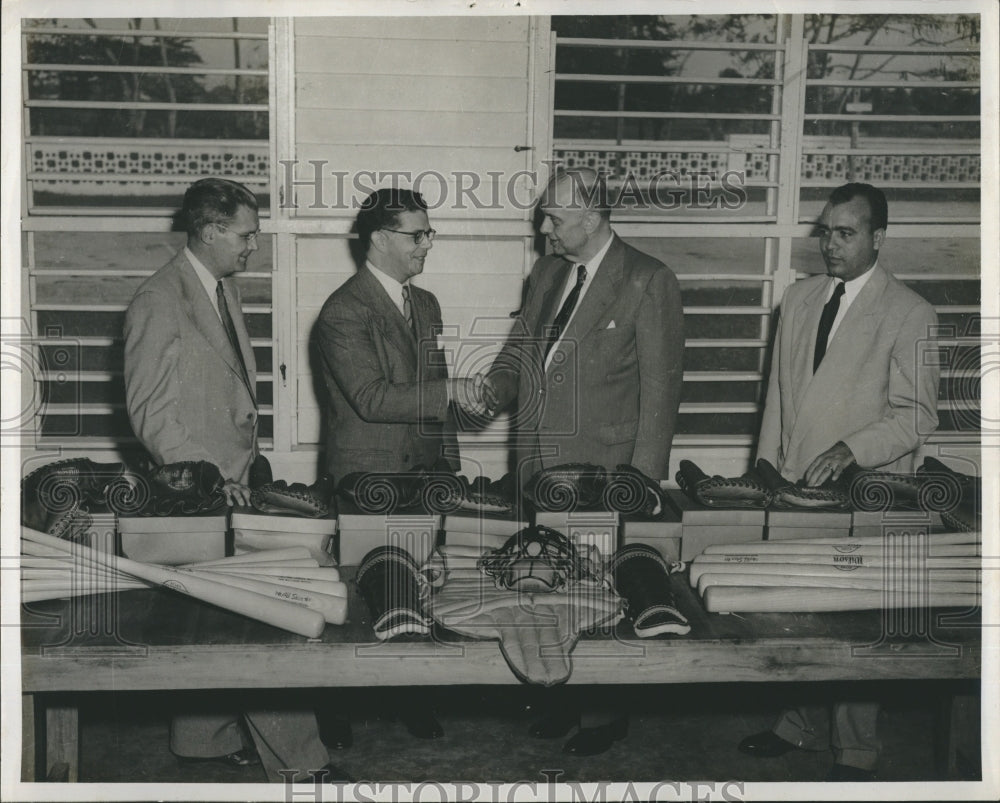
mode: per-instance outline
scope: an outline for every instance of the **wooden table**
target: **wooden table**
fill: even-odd
[[[349,622],[343,626],[328,626],[320,639],[308,640],[165,590],[138,590],[112,595],[37,603],[22,609],[22,691],[25,696],[23,777],[30,780],[35,763],[36,720],[45,722],[45,765],[37,775],[77,781],[79,763],[77,693],[99,691],[324,687],[518,683],[494,641],[474,641],[442,630],[431,637],[401,637],[385,643],[375,641],[366,609],[350,581]],[[690,635],[636,639],[629,623],[583,636],[574,651],[571,683],[672,683],[930,679],[958,680],[979,678],[981,669],[980,611],[918,611],[731,615],[707,614],[684,576],[673,577],[678,605],[693,625]],[[349,582],[354,572],[349,566],[344,575]]]

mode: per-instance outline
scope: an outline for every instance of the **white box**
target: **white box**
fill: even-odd
[[[711,544],[736,544],[763,540],[766,517],[764,509],[720,509],[704,506],[690,499],[683,491],[672,490],[667,493],[675,507],[681,511],[682,534],[680,559],[689,562]]]
[[[855,537],[926,533],[936,530],[942,526],[939,512],[915,511],[853,511],[851,535]]]
[[[172,565],[222,558],[226,556],[227,515],[213,515],[209,516],[134,517],[118,516],[118,525],[121,551],[125,557],[143,562]]]
[[[403,548],[421,565],[428,559],[435,548],[438,530],[441,526],[441,516],[422,513],[375,515],[358,513],[353,506],[345,510],[346,505],[342,505],[338,516],[337,539],[337,558],[340,566],[358,565],[368,552],[377,547],[391,545]]]
[[[654,547],[667,562],[675,562],[680,560],[683,526],[679,519],[675,521],[669,520],[644,520],[629,516],[625,516],[622,522],[622,545],[637,544],[643,544]]]
[[[442,525],[445,543],[451,545],[460,545],[480,547],[485,550],[500,547],[514,534],[530,525],[526,521],[518,520],[511,517],[492,514],[477,514],[471,511],[459,511],[445,516]]]
[[[602,511],[580,511],[566,512],[538,511],[535,515],[535,524],[546,526],[564,534],[575,544],[595,546],[605,560],[609,558],[619,546],[620,524],[620,514],[616,512]]]
[[[775,541],[786,540],[797,540],[813,538],[846,538],[850,536],[852,516],[850,511],[829,511],[805,509],[806,510],[767,510],[767,540]]]
[[[238,507],[233,509],[231,520],[233,535],[234,554],[238,555],[253,552],[297,546],[305,546],[321,566],[336,565],[333,555],[334,539],[337,528],[337,519],[333,517],[311,518],[260,513],[252,508]]]
[[[91,523],[84,535],[82,542],[99,552],[110,554],[117,554],[117,522],[115,513],[88,513]]]

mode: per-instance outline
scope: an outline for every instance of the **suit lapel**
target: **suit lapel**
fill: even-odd
[[[615,234],[611,245],[597,269],[591,283],[564,333],[564,338],[580,340],[592,330],[606,310],[618,296],[623,278],[625,249],[623,244]]]
[[[371,273],[368,267],[362,267],[357,274],[359,289],[363,301],[371,309],[374,323],[381,333],[386,342],[391,343],[395,348],[415,362],[417,358],[416,343],[404,317],[376,278]],[[411,310],[414,310],[414,295],[411,291]]]
[[[256,382],[255,363],[251,342],[234,285],[232,277],[225,277],[223,281],[223,290],[233,323],[243,360],[247,373],[246,379],[248,391],[256,406],[255,380]],[[228,342],[228,332],[226,336]]]
[[[563,259],[562,264],[557,264],[552,270],[553,278],[543,297],[538,318],[532,336],[541,339],[545,338],[546,328],[552,325],[558,312],[557,307],[569,273],[573,265]]]

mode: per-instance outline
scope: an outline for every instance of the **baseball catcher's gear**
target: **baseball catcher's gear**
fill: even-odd
[[[85,458],[73,458],[46,464],[33,471],[23,480],[21,485],[22,523],[26,526],[59,537],[74,540],[90,527],[91,520],[87,512],[97,512],[105,510],[122,498],[129,498],[135,493],[124,463],[97,463]]]
[[[249,469],[248,480],[248,485],[251,490],[255,490],[273,482],[273,476],[270,464],[266,457],[262,454],[258,454],[252,463]]]
[[[806,487],[801,479],[798,483],[793,483],[786,479],[765,459],[758,459],[757,470],[765,485],[771,492],[771,506],[777,509],[826,509],[849,510],[851,502],[846,483],[842,479],[835,482],[828,481],[817,487]]]
[[[981,478],[956,472],[935,458],[926,457],[922,466],[917,469],[917,474],[924,482],[921,491],[921,499],[924,509],[938,511],[945,525],[958,531],[968,532],[981,531],[982,527],[981,507],[982,491]]]
[[[593,508],[601,503],[607,483],[607,474],[603,466],[579,463],[570,463],[543,469],[535,473],[528,481],[524,489],[524,494],[537,510],[548,511],[567,511]]]
[[[428,590],[415,560],[404,550],[395,546],[382,546],[374,549],[365,555],[359,567],[356,577],[356,582],[369,610],[375,635],[378,640],[386,640],[403,633],[426,634],[430,632],[430,618],[423,613],[422,601]]]
[[[682,459],[675,477],[680,488],[695,501],[706,506],[722,509],[765,508],[770,504],[772,494],[757,471],[752,469],[739,477],[727,478],[717,475],[710,477],[692,462]]]
[[[515,474],[507,473],[500,480],[492,481],[485,477],[480,476],[465,485],[462,496],[457,505],[457,509],[477,511],[486,513],[507,514],[512,512],[517,491]]]
[[[366,472],[355,472],[347,475],[340,480],[337,491],[342,497],[352,502],[363,513],[377,515],[390,514],[397,510],[416,507],[421,501],[426,482],[426,472],[420,471],[388,473]]]
[[[625,514],[635,514],[651,518],[659,517],[668,506],[665,494],[658,483],[629,464],[618,464],[609,479],[603,493],[604,509]]]
[[[676,607],[669,577],[670,569],[659,553],[652,547],[642,544],[632,544],[621,548],[612,556],[609,568],[612,574],[615,588],[626,604],[626,615],[633,624],[636,636],[646,638],[663,633],[683,635],[690,631],[689,623]]]
[[[862,511],[905,510],[921,510],[921,489],[924,481],[917,476],[864,469],[854,465],[845,469],[841,476],[841,481],[848,484],[850,501],[853,508]]]
[[[289,485],[283,480],[272,482],[252,491],[251,496],[251,505],[257,510],[263,513],[318,518],[329,514],[334,494],[334,481],[330,475],[322,475],[316,482],[308,486],[301,483],[293,483]]]
[[[116,513],[123,515],[154,516],[173,516],[204,515],[224,509],[228,503],[222,489],[225,482],[218,468],[213,464],[206,461],[182,461],[158,467],[153,467],[138,477],[139,482],[134,497],[112,506]]]
[[[489,552],[480,559],[479,567],[484,574],[493,578],[497,588],[530,592],[550,592],[559,590],[572,581],[597,578],[600,572],[599,559],[581,555],[577,548],[565,535],[545,526],[537,525],[520,530],[510,537],[503,546]]]

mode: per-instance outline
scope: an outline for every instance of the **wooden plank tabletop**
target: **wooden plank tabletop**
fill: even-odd
[[[24,692],[161,689],[321,687],[392,685],[507,684],[519,682],[506,664],[495,641],[476,641],[439,628],[430,636],[403,636],[384,643],[375,640],[366,608],[353,583],[353,568],[347,567],[350,620],[343,626],[328,625],[320,639],[306,639],[163,589],[138,590],[111,595],[34,603],[22,609],[22,683]],[[673,576],[677,605],[693,625],[690,635],[637,639],[628,621],[582,636],[572,653],[572,683],[655,683],[963,678],[978,678],[982,662],[978,613],[926,611],[908,620],[919,626],[900,633],[897,621],[876,611],[811,614],[708,614],[684,575]]]

